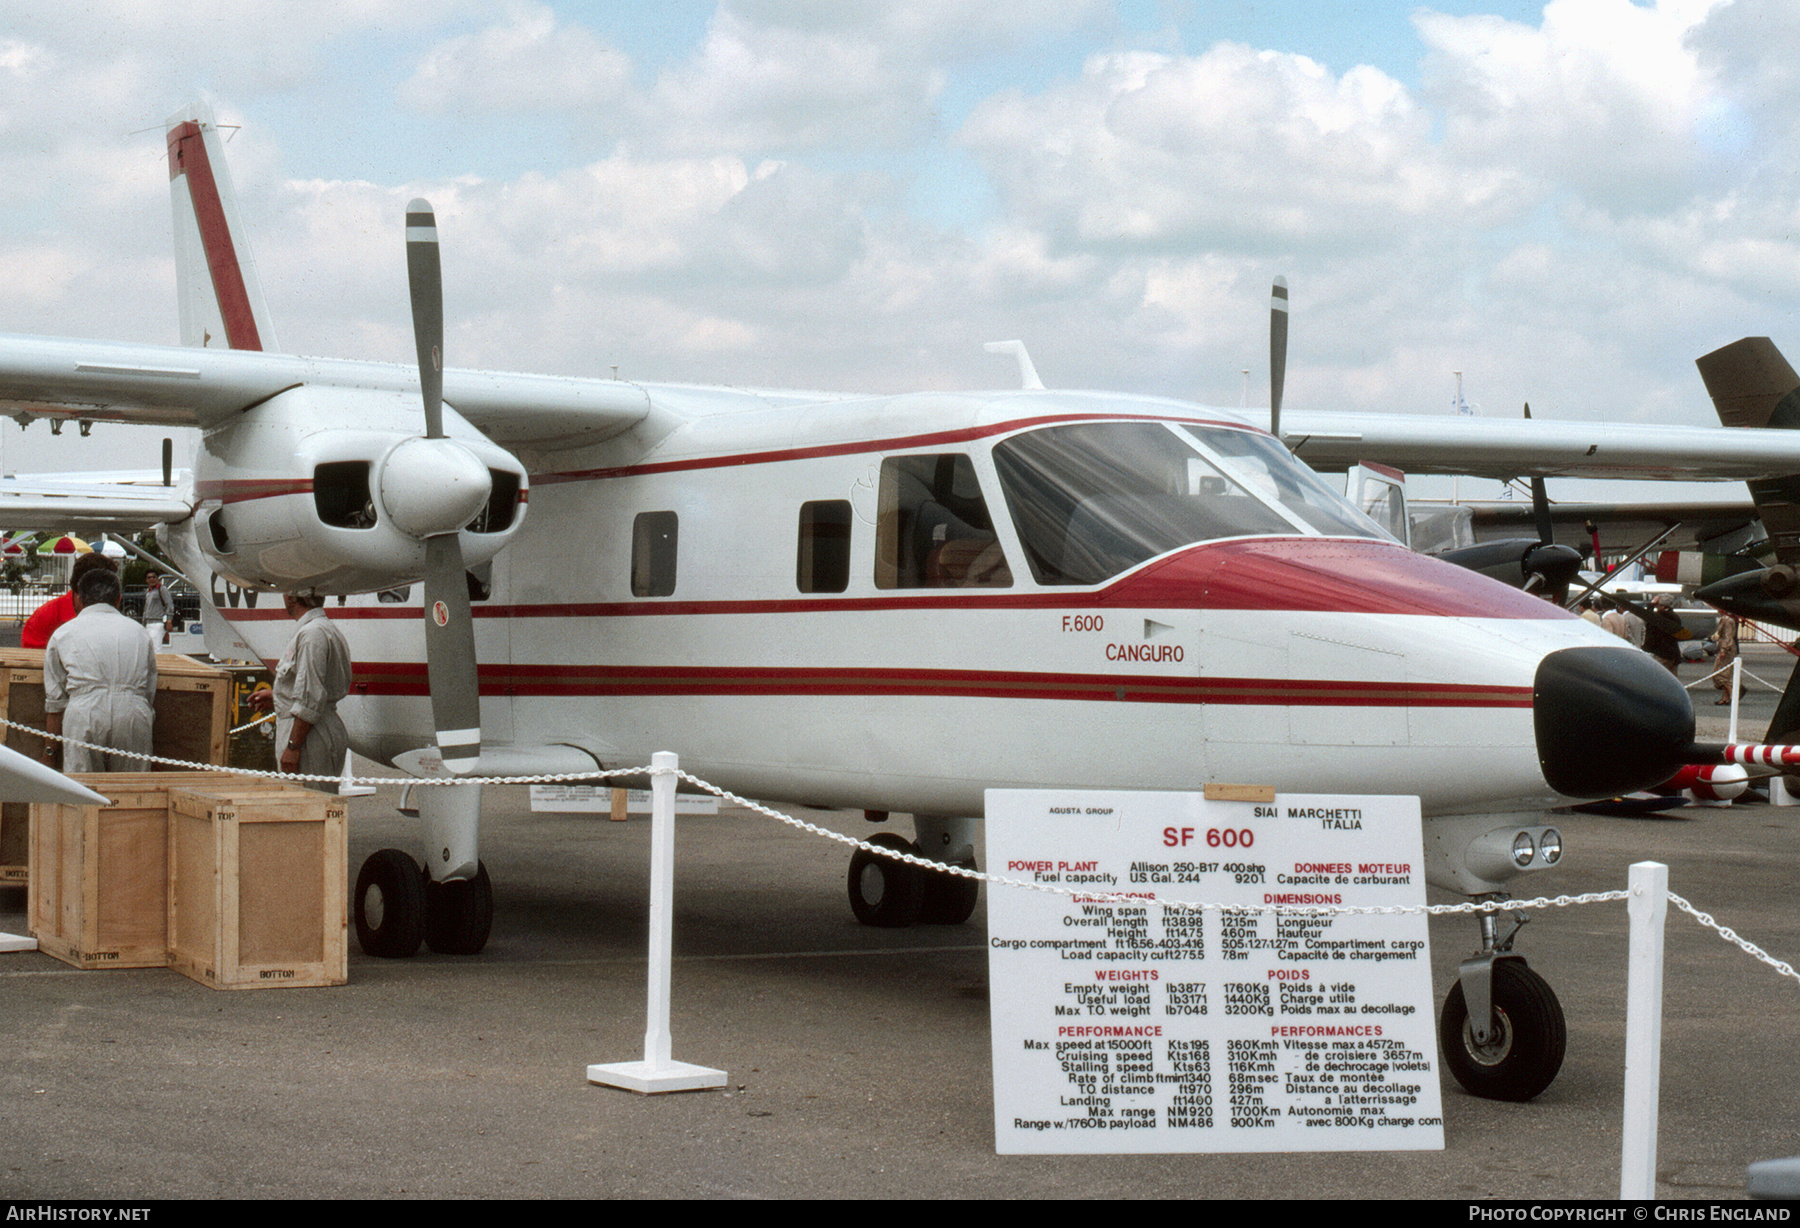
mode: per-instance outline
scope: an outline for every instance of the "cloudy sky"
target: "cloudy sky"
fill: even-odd
[[[0,54],[0,331],[175,342],[176,318],[161,121],[191,97],[205,98],[235,130],[227,149],[281,345],[303,353],[411,361],[401,222],[405,200],[425,194],[440,214],[452,365],[703,382],[879,391],[1014,386],[1015,369],[980,343],[1023,337],[1048,385],[1162,393],[1230,406],[1267,401],[1266,292],[1275,273],[1294,285],[1290,406],[1447,413],[1457,370],[1482,413],[1669,422],[1712,422],[1691,359],[1743,334],[1769,334],[1799,358],[1800,72],[1800,9],[1782,0],[1447,0],[1428,6],[1331,0],[980,0],[663,0],[658,4],[453,0],[185,0],[180,4],[9,5]],[[17,471],[125,462],[39,426],[4,433],[4,466]]]

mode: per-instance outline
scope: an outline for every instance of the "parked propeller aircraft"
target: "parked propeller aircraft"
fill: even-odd
[[[506,777],[631,765],[672,747],[688,770],[741,793],[783,801],[913,814],[916,840],[882,834],[875,842],[968,866],[986,788],[1065,786],[1193,790],[1213,781],[1270,784],[1285,792],[1417,793],[1423,799],[1430,881],[1478,896],[1562,857],[1555,828],[1488,818],[1498,810],[1627,792],[1662,781],[1694,756],[1688,697],[1656,662],[1545,601],[1404,549],[1271,437],[1232,411],[1128,394],[1033,390],[844,397],[444,369],[435,219],[421,200],[405,216],[418,367],[277,354],[210,115],[193,107],[169,121],[184,347],[0,336],[0,410],[19,417],[197,425],[204,434],[191,485],[142,495],[136,523],[161,523],[161,542],[200,589],[226,587],[208,632],[231,631],[272,662],[292,628],[258,593],[306,588],[348,599],[330,610],[352,642],[357,675],[342,712],[358,752],[415,770]],[[1293,416],[1281,428],[1304,455],[1383,439],[1387,458],[1425,472],[1447,457],[1499,472],[1596,475],[1800,471],[1800,441],[1780,437],[1773,463],[1756,432],[1432,420]],[[425,870],[401,850],[381,850],[362,867],[354,897],[359,939],[374,954],[480,950],[493,905],[478,842],[480,785],[421,789]],[[1560,1006],[1488,914],[1441,1023],[1452,1071],[1476,1094],[1527,1100],[1555,1078],[1565,1034]],[[970,882],[859,851],[848,875],[852,909],[869,925],[964,921],[976,903]],[[1444,436],[1448,427],[1480,427],[1485,444]]]

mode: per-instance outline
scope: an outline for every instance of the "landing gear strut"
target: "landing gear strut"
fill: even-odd
[[[1447,1067],[1466,1091],[1483,1098],[1523,1102],[1545,1091],[1560,1071],[1566,1048],[1566,1020],[1553,990],[1511,948],[1526,917],[1516,913],[1512,931],[1499,939],[1497,914],[1480,914],[1483,950],[1460,966],[1458,981],[1447,995],[1440,1019],[1439,1036]]]
[[[847,883],[852,911],[862,924],[895,929],[916,923],[955,925],[969,920],[979,899],[979,881],[970,878],[934,871],[859,849],[851,859]],[[916,843],[888,831],[869,838],[869,844],[971,870],[976,869],[971,820],[915,814]]]

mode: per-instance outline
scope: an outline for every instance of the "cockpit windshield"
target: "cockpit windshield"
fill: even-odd
[[[1097,422],[1048,427],[1014,436],[994,445],[993,456],[1010,514],[1038,584],[1095,585],[1149,558],[1192,543],[1233,536],[1318,534],[1392,539],[1292,457],[1276,440],[1249,431],[1156,422]]]

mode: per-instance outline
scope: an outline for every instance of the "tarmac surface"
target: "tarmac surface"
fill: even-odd
[[[530,814],[523,787],[488,791],[483,848],[497,894],[494,936],[481,956],[376,960],[350,946],[350,984],[335,988],[216,992],[169,970],[78,972],[41,953],[0,955],[0,1198],[884,1197],[1615,1198],[1618,1190],[1626,975],[1626,906],[1609,903],[1538,912],[1518,946],[1558,993],[1569,1019],[1568,1054],[1560,1077],[1535,1103],[1478,1101],[1442,1074],[1446,1149],[1435,1153],[998,1157],[993,1148],[984,901],[968,925],[881,931],[858,926],[845,901],[843,847],[740,809],[679,821],[673,1027],[675,1058],[729,1071],[728,1090],[647,1097],[587,1084],[586,1065],[642,1057],[649,819]],[[1670,908],[1657,1194],[1667,1198],[1739,1198],[1749,1162],[1800,1153],[1800,987]],[[1800,959],[1800,810],[1743,805],[1646,818],[1559,815],[1568,850],[1561,867],[1514,882],[1519,898],[1623,889],[1631,862],[1666,862],[1671,889],[1779,958]],[[417,843],[389,790],[352,803],[350,872],[375,848]],[[1430,926],[1437,1002],[1478,940],[1473,919],[1436,916]],[[1781,686],[1793,660],[1772,647],[1749,648],[1751,671]],[[1740,732],[1760,736],[1777,696],[1753,686]],[[1723,737],[1722,712],[1708,687],[1695,692],[1703,737]],[[24,931],[24,892],[0,889],[0,930]],[[804,819],[862,835],[873,829],[858,814],[802,812]]]

